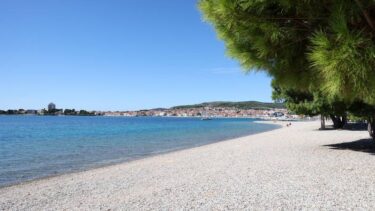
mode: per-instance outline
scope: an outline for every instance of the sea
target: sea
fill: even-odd
[[[183,149],[195,147],[234,138],[267,131],[279,128],[276,125],[257,123],[256,119],[240,118],[219,118],[203,121],[199,118],[161,117],[116,117],[94,116],[36,116],[14,115],[0,116],[0,187],[12,185],[36,179],[72,172],[80,171],[118,163]]]

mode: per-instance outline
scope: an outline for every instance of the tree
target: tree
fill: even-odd
[[[76,109],[65,109],[63,113],[65,114],[63,115],[75,115],[78,113],[74,110]]]
[[[225,42],[228,54],[237,60],[246,71],[265,71],[274,78],[275,83],[283,87],[303,93],[320,93],[327,102],[342,102],[346,105],[351,105],[356,103],[365,104],[372,108],[375,104],[375,70],[375,29],[374,24],[375,4],[374,0],[342,0],[338,1],[330,0],[318,0],[314,1],[306,0],[297,1],[289,0],[261,0],[257,1],[249,0],[200,0],[199,6],[203,13],[206,20],[212,23],[220,38]],[[371,114],[365,114],[373,131],[375,130],[375,114],[372,109],[366,109]]]
[[[8,111],[7,109],[7,114],[9,115],[13,115],[18,114],[17,111],[18,110],[13,110],[9,109]]]
[[[306,54],[310,48],[309,43],[309,39],[313,34],[313,29],[321,22],[315,18],[326,12],[321,6],[317,0],[316,3],[303,3],[306,1],[276,1],[266,0],[262,1],[224,0],[201,0],[199,5],[204,14],[206,19],[213,24],[220,38],[225,41],[228,54],[239,61],[243,68],[247,71],[255,70],[258,71],[265,71],[271,75],[277,83],[286,85],[300,89],[305,90],[314,82],[311,79],[314,75]]]
[[[324,119],[329,116],[332,120],[334,128],[343,128],[347,121],[347,114],[348,106],[343,102],[338,99],[333,100],[325,98],[320,92],[303,92],[296,90],[283,88],[279,86],[274,82],[272,84],[273,90],[272,97],[275,101],[279,102],[283,102],[289,110],[294,112],[300,114],[311,116],[321,115],[322,120],[321,128],[324,129],[325,127],[325,123]]]
[[[272,75],[277,83],[305,90],[311,86],[329,96],[339,96],[348,101],[361,100],[375,104],[375,92],[372,91],[375,85],[374,78],[375,55],[374,34],[375,30],[372,26],[372,19],[368,20],[368,14],[375,12],[375,2],[371,0],[356,1],[350,0],[335,1],[331,0],[302,1],[286,0],[281,1],[273,0],[254,1],[250,0],[201,0],[199,5],[206,19],[213,24],[220,38],[224,40],[226,45],[228,54],[239,61],[246,71],[255,70],[263,70]]]
[[[354,102],[350,105],[349,110],[351,113],[352,114],[358,117],[363,117],[361,118],[367,119],[368,123],[368,131],[370,135],[374,140],[375,136],[375,128],[374,130],[375,122],[374,114],[375,112],[375,107],[372,105],[365,103],[361,101],[358,101]]]
[[[96,114],[93,112],[89,112],[85,110],[80,110],[78,114],[78,115],[85,116],[92,116]]]

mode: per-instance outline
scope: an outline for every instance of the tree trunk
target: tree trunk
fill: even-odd
[[[342,129],[347,122],[347,118],[346,115],[344,115],[340,117],[341,116],[336,116],[332,114],[330,114],[330,118],[332,119],[333,123],[333,127],[336,129]]]
[[[355,0],[356,3],[361,10],[363,15],[365,18],[365,19],[370,27],[371,27],[372,30],[375,31],[375,27],[373,22],[372,21],[371,17],[368,11],[364,9],[360,1],[361,0]]]
[[[339,128],[339,121],[337,117],[335,115],[331,114],[329,115],[333,123],[333,127],[336,129]]]
[[[341,122],[340,127],[341,129],[344,128],[344,127],[347,123],[347,117],[345,113],[341,118]]]
[[[324,130],[325,128],[325,119],[324,115],[321,114],[321,128],[319,129]]]
[[[369,120],[368,121],[368,129],[369,135],[373,138],[371,139],[375,140],[375,123],[373,118]]]

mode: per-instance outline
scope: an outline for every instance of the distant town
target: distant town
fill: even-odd
[[[47,108],[45,108],[38,110],[29,109],[7,110],[0,110],[0,115],[52,115],[56,116],[58,115],[81,116],[121,116],[132,117],[147,116],[170,117],[205,117],[214,118],[216,117],[259,118],[267,119],[272,118],[282,118],[293,119],[300,118],[300,116],[291,114],[288,111],[284,106],[274,103],[265,103],[253,101],[249,101],[247,102],[219,102],[205,103],[194,105],[178,106],[170,108],[159,108],[146,110],[128,111],[92,111],[69,109],[61,109],[56,107],[56,104],[52,103],[48,104]]]
[[[54,103],[50,103],[47,107],[39,110],[29,109],[19,109],[13,110],[15,109],[4,110],[0,110],[0,115],[74,115],[87,116],[91,116],[98,115],[98,113],[94,111],[90,111],[82,110],[77,111],[74,109],[58,109]]]

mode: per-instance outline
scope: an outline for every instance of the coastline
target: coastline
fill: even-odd
[[[1,188],[0,193],[0,209],[15,210],[28,208],[32,210],[49,209],[200,209],[226,209],[257,208],[261,209],[278,207],[287,208],[319,208],[334,207],[329,203],[319,203],[315,199],[321,199],[325,192],[336,191],[343,191],[344,186],[336,184],[332,187],[333,181],[329,181],[328,173],[334,174],[341,173],[339,179],[346,181],[344,176],[357,176],[357,171],[347,171],[347,168],[356,169],[360,176],[366,166],[367,177],[357,178],[358,182],[367,189],[350,193],[350,189],[358,186],[354,179],[349,185],[349,189],[344,189],[346,194],[350,196],[356,192],[357,196],[352,201],[341,195],[325,196],[329,202],[335,202],[335,206],[344,205],[348,208],[358,204],[356,198],[368,195],[360,204],[362,208],[375,207],[375,203],[368,191],[375,190],[375,186],[369,178],[368,182],[363,179],[375,175],[375,167],[356,164],[361,161],[367,163],[375,162],[375,157],[366,153],[355,151],[346,151],[331,149],[323,145],[354,141],[367,138],[366,131],[318,131],[319,122],[293,122],[292,127],[286,127],[242,137],[157,155],[126,162],[74,173],[60,175]],[[283,127],[285,122],[275,122]],[[262,123],[275,124],[269,121],[261,121]]]
[[[172,149],[167,149],[159,151],[144,155],[140,155],[136,157],[123,158],[115,160],[104,161],[100,163],[92,164],[88,166],[85,166],[79,169],[73,169],[68,171],[55,173],[55,174],[39,177],[17,182],[4,185],[0,185],[0,190],[4,188],[31,183],[35,181],[38,181],[66,175],[84,172],[96,169],[104,168],[116,165],[123,164],[140,160],[150,158],[157,156],[171,153],[181,151],[213,144],[221,142],[230,141],[233,139],[241,138],[245,137],[278,129],[281,128],[273,128],[266,131],[256,132],[256,133],[230,138],[226,138],[220,139],[210,143],[197,143],[194,145],[185,146],[181,147],[177,147]],[[269,120],[265,120],[253,118],[255,119],[254,123],[275,125],[281,127],[282,127],[282,121],[277,121],[279,122]],[[197,117],[150,117],[153,118],[199,118]],[[114,117],[128,118],[130,117],[118,116],[113,116]],[[107,117],[111,118],[112,116],[97,116],[98,117]],[[231,117],[226,118],[236,119],[237,118]],[[60,116],[65,118],[65,115]],[[219,119],[225,119],[224,117]],[[243,119],[249,119],[248,117]],[[89,117],[94,117],[92,116],[86,116]]]

